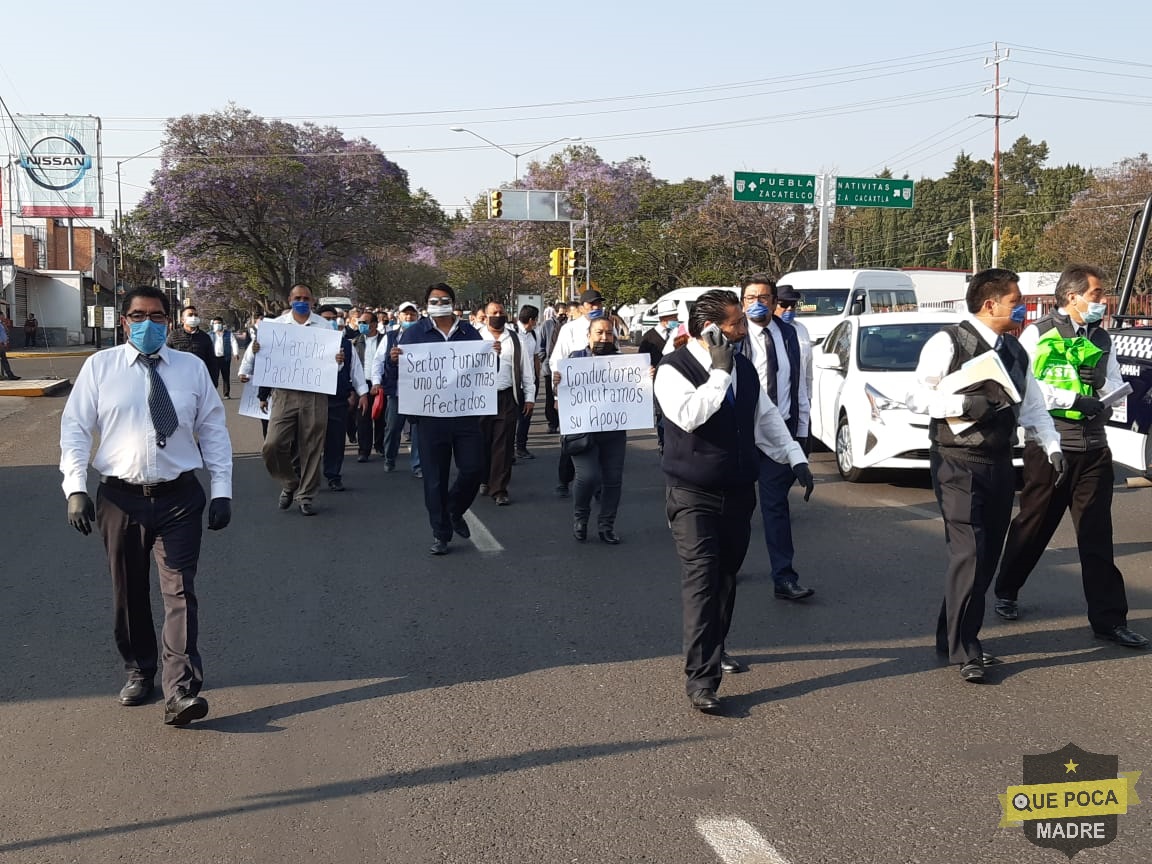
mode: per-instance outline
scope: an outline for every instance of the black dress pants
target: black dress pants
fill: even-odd
[[[113,584],[114,630],[116,643],[130,677],[149,680],[157,674],[157,645],[150,600],[150,552],[155,559],[164,606],[162,672],[162,686],[165,696],[170,698],[179,686],[191,694],[199,693],[203,682],[202,662],[198,650],[198,605],[194,588],[202,534],[202,516],[206,501],[205,492],[191,472],[174,489],[157,498],[102,483],[97,491],[96,522],[104,541]]]
[[[222,382],[221,392],[224,397],[230,397],[231,359],[228,355],[214,357],[214,362],[211,368],[211,377],[214,387],[219,386]]]
[[[721,657],[732,619],[736,589],[736,576],[745,558],[751,534],[751,518],[756,506],[755,484],[750,482],[742,486],[719,490],[707,490],[685,485],[670,485],[667,490],[666,513],[681,565],[682,585],[683,639],[685,658],[686,690],[689,695],[704,688],[717,689],[722,679]]]
[[[1076,534],[1089,621],[1094,631],[1105,632],[1126,624],[1128,608],[1123,576],[1114,563],[1113,544],[1112,507],[1114,472],[1111,452],[1107,447],[1084,452],[1064,451],[1069,473],[1059,488],[1054,485],[1055,473],[1041,447],[1030,441],[1024,451],[1024,485],[1020,498],[1020,511],[1011,524],[995,589],[997,598],[1014,600],[1038,562],[1066,512],[1070,510]]]
[[[342,480],[342,470],[345,454],[345,437],[348,413],[348,399],[343,397],[329,397],[326,432],[324,442],[322,470],[325,479],[329,481]]]
[[[1014,471],[1009,453],[985,463],[945,456],[933,448],[930,456],[933,485],[945,524],[945,534],[949,552],[944,599],[938,621],[936,643],[938,652],[947,653],[950,663],[961,664],[982,657],[979,634],[984,618],[986,594],[997,569],[1010,519],[1014,493]]]
[[[484,440],[486,463],[485,481],[488,486],[488,494],[494,496],[506,493],[511,479],[515,439],[519,412],[513,389],[510,387],[497,392],[497,414],[481,417],[479,422],[480,430]]]
[[[426,506],[434,538],[447,542],[453,533],[451,519],[462,516],[471,506],[483,481],[486,462],[483,441],[477,417],[456,417],[444,418],[422,417],[417,422],[419,433],[413,436],[418,446],[423,479]],[[458,472],[455,481],[449,486],[453,456]]]

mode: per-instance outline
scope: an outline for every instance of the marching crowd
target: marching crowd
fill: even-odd
[[[1098,637],[1139,649],[1149,642],[1127,628],[1123,580],[1111,557],[1111,458],[1102,432],[1108,410],[1099,397],[1120,379],[1099,314],[1102,274],[1093,267],[1068,269],[1055,291],[1061,309],[1014,338],[1023,320],[1018,280],[1009,270],[985,270],[969,283],[967,318],[926,342],[908,406],[931,417],[933,483],[946,527],[949,558],[936,647],[973,683],[998,661],[979,646],[985,596],[999,565],[995,611],[1005,618],[1019,617],[1019,592],[1067,508],[1071,509],[1079,540],[1090,623]],[[465,315],[450,285],[439,283],[394,310],[317,308],[309,286],[295,285],[276,324],[330,329],[340,333],[335,393],[261,387],[258,396],[265,419],[262,456],[279,487],[278,508],[313,517],[321,477],[339,493],[346,440],[355,441],[358,462],[382,458],[385,471],[395,471],[404,428],[410,429],[411,472],[422,482],[435,556],[447,555],[452,539],[471,536],[466,515],[478,494],[509,506],[513,464],[532,459],[527,433],[541,395],[549,434],[561,432],[556,396],[562,360],[618,354],[621,327],[595,289],[553,308],[521,307],[512,317],[498,300]],[[161,671],[166,724],[183,725],[208,714],[197,637],[196,579],[204,509],[209,530],[224,529],[231,521],[232,451],[218,386],[227,400],[233,360],[241,382],[250,382],[259,351],[260,315],[234,334],[216,317],[204,331],[196,308],[186,307],[172,330],[167,296],[155,288],[129,291],[121,307],[125,344],[89,357],[76,380],[61,420],[61,462],[69,521],[80,533],[101,532],[113,580],[115,638],[129,675],[119,702],[134,706],[149,700]],[[739,293],[718,288],[700,296],[683,322],[674,302],[658,305],[659,327],[645,335],[638,350],[649,358],[669,527],[681,565],[686,691],[691,708],[715,712],[722,676],[747,669],[726,647],[738,574],[748,549],[757,501],[777,598],[801,602],[814,594],[795,569],[789,491],[799,481],[806,502],[815,488],[807,457],[813,344],[795,314],[800,296],[763,274],[743,278]],[[485,341],[496,355],[496,413],[484,416],[404,416],[398,409],[399,359],[412,345]],[[624,430],[562,435],[555,494],[572,500],[572,538],[586,543],[595,507],[598,540],[615,546],[628,442]],[[987,351],[996,351],[1021,398],[989,386],[954,395],[936,389],[948,373]],[[1051,329],[1066,340],[1085,339],[1100,349],[1070,374],[1038,376],[1034,354]],[[1009,527],[1013,496],[1012,447],[1019,424],[1028,434],[1021,513]],[[148,600],[149,555],[155,556],[165,608],[159,657]],[[87,491],[88,462],[102,477],[94,504]],[[203,467],[211,477],[208,497],[193,473]]]

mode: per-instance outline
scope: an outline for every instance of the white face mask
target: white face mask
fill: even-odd
[[[197,328],[200,323],[200,318],[197,316],[190,316],[185,319],[185,326],[192,328]]]
[[[216,332],[220,332],[223,328],[222,324],[217,322],[212,324],[212,330]]]
[[[1101,321],[1107,310],[1107,305],[1103,303],[1088,302],[1088,308],[1082,315],[1084,323],[1089,324]]]
[[[343,318],[339,318],[339,316],[336,320],[337,327],[344,327],[346,323],[345,319]]]
[[[450,303],[445,305],[429,305],[427,308],[428,315],[432,317],[440,317],[451,316],[455,313]]]

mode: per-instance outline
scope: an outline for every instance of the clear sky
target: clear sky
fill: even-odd
[[[991,158],[992,124],[971,115],[993,112],[992,71],[983,67],[995,40],[1011,48],[1000,112],[1021,116],[1001,129],[1005,148],[1021,134],[1050,143],[1052,164],[1107,165],[1152,146],[1152,60],[1146,63],[1147,15],[1137,3],[1100,0],[1092,4],[877,2],[610,2],[306,2],[88,3],[62,0],[49,6],[7,3],[0,63],[0,94],[14,113],[77,113],[104,117],[105,184],[109,215],[115,207],[115,163],[160,144],[166,117],[218,109],[232,101],[263,116],[322,122],[373,141],[448,209],[462,205],[513,175],[514,159],[453,127],[466,127],[517,153],[565,136],[581,137],[610,161],[643,154],[657,177],[674,180],[747,170],[870,176],[886,166],[915,178],[945,174],[959,149]],[[144,156],[122,166],[125,211],[140,197],[157,162]]]

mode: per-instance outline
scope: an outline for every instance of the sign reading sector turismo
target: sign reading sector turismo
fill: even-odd
[[[301,326],[294,323],[265,321],[259,325],[257,339],[260,350],[256,355],[252,379],[252,385],[320,393],[332,395],[336,392],[338,368],[335,356],[341,351],[341,334],[333,330],[315,326]]]
[[[769,203],[802,204],[815,204],[816,179],[815,175],[783,174],[744,172],[737,171],[734,176],[733,199],[737,201]]]
[[[398,408],[401,415],[432,417],[477,416],[497,414],[496,374],[498,357],[492,343],[480,341],[402,345],[398,363]]]
[[[561,376],[557,392],[561,434],[567,435],[606,431],[654,428],[652,381],[650,377],[650,360],[645,354],[571,358],[561,361],[558,370]]]
[[[868,178],[836,177],[836,206],[868,207],[912,209],[914,202],[913,181],[893,178]]]

